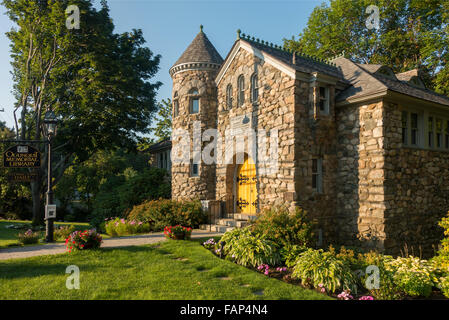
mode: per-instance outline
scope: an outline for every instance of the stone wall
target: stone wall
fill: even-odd
[[[242,48],[237,54],[220,83],[218,89],[218,101],[219,105],[218,126],[220,133],[224,138],[226,128],[230,128],[232,119],[246,115],[253,115],[254,126],[258,132],[263,129],[268,132],[277,128],[279,140],[279,169],[277,173],[269,175],[261,175],[262,164],[257,167],[258,180],[257,185],[259,197],[259,210],[269,206],[294,203],[293,195],[295,191],[294,172],[294,89],[295,82],[288,76]],[[227,212],[234,212],[234,205],[236,201],[234,197],[235,191],[234,182],[237,165],[233,164],[223,164],[217,166],[217,199],[227,202]],[[250,79],[254,72],[258,73],[259,91],[259,98],[257,103],[251,103],[250,98]],[[237,80],[240,75],[244,75],[245,81],[245,102],[243,106],[238,106],[237,101],[238,88]],[[230,110],[226,107],[226,89],[229,83],[233,86],[233,104]],[[267,137],[268,142],[271,137]]]
[[[442,236],[442,230],[437,224],[449,210],[449,152],[408,148],[402,146],[402,134],[400,105],[389,103],[384,105],[386,111],[385,120],[386,133],[385,150],[386,154],[385,167],[385,195],[385,204],[386,208],[385,215],[386,226],[385,231],[387,239],[385,243],[386,251],[395,254],[407,253],[416,255],[431,256],[437,247]]]
[[[179,110],[179,115],[173,118],[173,128],[181,128],[187,130],[190,134],[190,141],[193,141],[193,129],[194,121],[201,121],[201,132],[211,128],[216,128],[217,110],[217,92],[215,84],[216,71],[188,70],[190,71],[179,72],[173,75],[173,93],[178,92]],[[208,165],[201,163],[199,167],[199,177],[191,177],[191,169],[190,164],[181,164],[173,161],[172,165],[172,191],[173,199],[181,200],[190,200],[194,199],[207,200],[215,200],[215,165]],[[200,96],[200,112],[197,114],[190,114],[190,100],[189,91],[193,88],[197,88]],[[176,149],[178,141],[173,141],[173,149]],[[193,154],[193,143],[190,143],[190,150],[192,156]],[[172,155],[172,161],[176,156]]]
[[[337,200],[338,242],[345,245],[354,246],[361,246],[365,248],[384,250],[383,244],[386,237],[384,213],[386,208],[384,201],[386,197],[384,187],[385,176],[384,169],[385,165],[384,144],[385,140],[384,127],[384,117],[383,102],[379,102],[366,105],[353,105],[338,108],[336,120],[338,125],[337,131],[338,139],[338,148],[337,155],[338,159],[337,178]]]

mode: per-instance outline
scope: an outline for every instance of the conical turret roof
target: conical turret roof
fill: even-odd
[[[211,63],[220,65],[223,63],[223,59],[207,37],[203,30],[201,25],[201,30],[189,46],[175,64],[174,67],[181,64],[194,62]]]

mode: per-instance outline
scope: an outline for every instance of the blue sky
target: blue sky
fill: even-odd
[[[199,0],[195,1],[183,0],[109,0],[110,14],[116,26],[116,32],[124,32],[133,29],[142,29],[149,48],[156,54],[162,55],[160,70],[154,80],[161,81],[163,85],[158,92],[158,100],[171,97],[172,82],[168,72],[169,68],[174,64],[199,31],[199,25],[204,24],[204,31],[222,56],[226,56],[236,38],[236,30],[240,28],[243,32],[270,42],[281,44],[283,38],[290,38],[299,34],[306,25],[308,18],[314,7],[326,1],[322,0],[292,0],[288,1],[248,0],[233,1],[225,0]],[[13,83],[10,73],[9,41],[4,34],[13,26],[4,13],[4,7],[0,5],[0,111],[3,107],[6,112],[0,114],[0,121],[6,121],[10,127],[13,123],[13,109],[14,99],[11,93]]]

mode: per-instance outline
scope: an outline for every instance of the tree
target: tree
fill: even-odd
[[[448,27],[449,17],[449,5],[447,1],[433,0],[379,0],[375,1],[367,0],[331,0],[329,5],[323,4],[315,8],[310,17],[307,26],[296,41],[294,37],[290,40],[284,39],[285,47],[324,59],[328,59],[344,52],[354,61],[362,63],[382,64],[391,67],[395,73],[399,73],[418,68],[423,72],[424,80],[428,87],[436,90],[441,93],[449,94],[449,67],[447,63],[449,58],[449,31]],[[369,17],[365,10],[371,5],[378,5],[380,12],[379,29],[370,29],[365,25]]]
[[[17,101],[15,112],[21,109],[20,138],[40,140],[43,136],[44,130],[42,122],[46,110],[53,109],[61,121],[55,143],[54,185],[58,183],[67,168],[75,161],[82,162],[87,160],[98,150],[106,150],[117,147],[134,149],[141,134],[149,133],[152,118],[157,108],[154,96],[161,83],[149,83],[159,69],[160,55],[154,56],[149,48],[143,47],[145,41],[140,30],[118,34],[113,33],[114,28],[106,1],[101,1],[101,9],[97,11],[89,0],[4,0],[3,4],[10,19],[18,26],[6,34],[11,41],[13,74],[15,83],[14,91]],[[42,150],[44,154],[42,167],[38,170],[39,180],[31,185],[33,197],[33,223],[42,223],[42,200],[45,188],[46,165],[47,150]],[[66,15],[65,11],[69,4],[78,6],[81,13],[80,30],[66,28]],[[19,133],[18,122],[16,119],[16,128]]]
[[[158,120],[154,132],[155,136],[158,138],[158,142],[171,138],[172,130],[172,103],[170,98],[166,100],[162,100],[159,104]]]

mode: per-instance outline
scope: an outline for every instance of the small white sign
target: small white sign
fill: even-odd
[[[46,205],[45,212],[45,218],[46,220],[51,219],[55,219],[56,217],[57,208],[56,205]]]
[[[18,146],[17,148],[17,152],[20,153],[28,153],[28,146]]]

